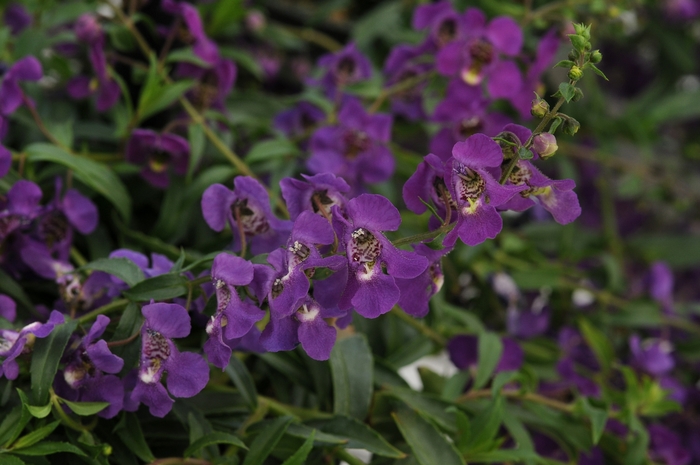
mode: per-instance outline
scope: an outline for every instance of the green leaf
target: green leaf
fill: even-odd
[[[190,124],[188,127],[188,141],[190,145],[190,155],[187,175],[191,177],[195,170],[199,165],[199,163],[204,153],[206,142],[206,138],[202,124]]]
[[[253,380],[246,366],[234,355],[232,355],[229,363],[225,370],[225,372],[233,382],[241,395],[249,407],[251,411],[255,411],[258,406],[258,401],[257,394]]]
[[[498,432],[503,419],[504,409],[504,403],[503,398],[499,396],[494,399],[487,408],[483,410],[472,419],[471,424],[471,428],[472,434],[467,443],[466,448],[463,452],[480,452],[490,448]]]
[[[503,386],[513,380],[518,375],[518,371],[504,371],[506,372],[501,372],[496,375],[493,381],[491,389],[494,397],[498,395]]]
[[[250,164],[258,162],[273,160],[273,159],[287,157],[296,155],[300,152],[297,146],[287,139],[283,138],[278,139],[266,140],[255,144],[248,153],[245,158],[245,161]]]
[[[564,98],[567,103],[571,101],[571,100],[575,95],[575,87],[567,82],[562,82],[559,86],[559,92],[563,98]]]
[[[241,448],[248,449],[248,448],[242,440],[232,434],[216,431],[205,435],[194,442],[186,449],[183,455],[185,458],[193,456],[197,452],[205,447],[215,444],[230,444]]]
[[[12,453],[29,456],[42,456],[62,452],[67,452],[82,456],[86,456],[86,454],[79,448],[67,442],[58,442],[46,441],[34,445],[30,448],[18,450],[13,450]]]
[[[405,454],[391,445],[377,432],[364,423],[354,418],[343,416],[337,416],[329,420],[319,420],[309,423],[313,426],[324,432],[347,440],[345,447],[349,448],[364,449],[376,455],[392,458],[404,458]]]
[[[12,446],[10,449],[14,451],[20,449],[32,446],[46,437],[53,432],[60,423],[60,421],[55,421],[31,432],[24,436],[19,438]]]
[[[468,463],[501,463],[520,462],[539,459],[539,455],[530,450],[510,449],[503,449],[486,452],[482,452],[473,454],[469,454],[465,457]]]
[[[334,413],[355,417],[361,420],[366,417],[371,401],[373,382],[373,357],[366,339],[362,336],[357,335],[338,341],[331,352],[330,363],[333,382],[334,402]]]
[[[402,435],[413,452],[415,458],[420,465],[465,465],[465,461],[455,449],[453,444],[446,439],[431,423],[426,420],[418,413],[411,409],[406,407],[402,407],[392,415]]]
[[[185,48],[180,48],[169,53],[166,59],[166,63],[176,63],[183,62],[193,64],[203,68],[209,68],[210,64],[205,61],[198,56],[194,53],[192,47],[183,47]]]
[[[585,67],[585,68],[589,68],[593,70],[595,72],[594,73],[603,78],[607,81],[609,81],[609,80],[603,72],[593,64],[592,63],[588,63]]]
[[[272,451],[284,434],[287,428],[293,419],[290,417],[286,416],[277,418],[267,423],[266,427],[257,435],[250,445],[250,449],[244,460],[243,465],[261,465]]]
[[[13,298],[27,310],[34,310],[34,306],[22,287],[9,275],[1,269],[0,272],[0,290]]]
[[[102,271],[120,279],[131,287],[144,280],[144,273],[135,263],[127,258],[123,258],[102,258],[91,262],[81,267],[81,269],[94,270]]]
[[[3,454],[2,459],[2,461],[3,465],[26,465],[26,462],[25,462],[19,458],[12,455],[7,454]]]
[[[134,301],[165,300],[181,296],[186,294],[188,290],[187,285],[187,279],[177,274],[166,274],[147,279],[139,283],[129,290],[122,292],[126,297]]]
[[[194,81],[186,80],[164,85],[152,94],[148,100],[139,102],[138,114],[141,121],[146,119],[156,113],[163,110],[172,104],[194,86]]]
[[[473,389],[479,389],[485,385],[493,373],[500,360],[503,350],[503,345],[499,336],[493,333],[485,332],[479,335],[478,344],[478,359],[477,372],[475,378]]]
[[[20,434],[32,417],[26,407],[25,396],[23,397],[23,405],[16,407],[7,414],[5,416],[0,425],[0,446],[6,447],[14,441]],[[21,392],[19,388],[17,392]],[[23,392],[20,396],[24,396]]]
[[[608,417],[608,411],[604,409],[598,408],[592,405],[587,398],[584,397],[579,399],[584,415],[590,419],[591,425],[592,441],[594,445],[598,444],[603,433]]]
[[[246,70],[259,80],[262,81],[264,77],[264,72],[260,64],[252,54],[239,48],[225,47],[221,47],[220,50],[222,56],[234,60],[239,67]]]
[[[570,68],[576,64],[572,61],[570,60],[561,60],[552,67]]]
[[[45,338],[37,339],[34,346],[30,370],[31,374],[31,386],[34,404],[43,405],[48,401],[49,388],[51,387],[57,371],[59,363],[69,339],[77,325],[77,321],[74,320],[69,322],[55,326],[52,332]]]
[[[71,154],[56,146],[46,143],[36,143],[28,146],[25,150],[29,162],[39,162],[43,161],[60,164],[72,170],[75,177],[83,183],[102,195],[112,203],[126,222],[130,219],[131,211],[131,199],[124,185],[114,172],[105,165],[89,159]]]
[[[313,444],[316,431],[314,430],[304,443],[294,454],[284,461],[282,465],[302,465],[306,463],[306,459],[313,448]]]
[[[419,412],[424,416],[428,418],[439,427],[445,431],[452,433],[456,432],[456,419],[454,413],[449,411],[451,404],[428,394],[420,393],[409,389],[392,386],[385,392],[389,395],[399,399],[415,410]]]
[[[145,462],[149,463],[155,460],[155,457],[151,451],[145,439],[139,422],[135,414],[124,412],[122,418],[113,430],[125,445],[138,457]]]
[[[578,51],[583,53],[585,50],[586,44],[589,42],[585,38],[577,34],[568,34],[568,38],[569,37],[573,47]]]
[[[110,342],[121,341],[127,339],[135,334],[139,331],[143,321],[143,317],[140,308],[137,304],[130,302],[122,312],[117,327]],[[122,374],[128,372],[137,362],[140,351],[140,342],[138,338],[133,341],[125,345],[116,346],[111,348],[112,353],[124,360],[124,366],[122,370]]]
[[[246,10],[242,0],[222,0],[217,3],[209,20],[205,23],[208,34],[214,36],[223,31],[228,26],[241,20],[245,16]]]
[[[615,353],[608,337],[599,329],[590,323],[590,321],[584,318],[580,318],[578,321],[579,328],[586,342],[591,348],[604,371],[607,372],[611,369],[612,363],[615,358]]]
[[[518,155],[519,159],[526,160],[532,159],[534,156],[533,152],[531,150],[524,147],[520,147],[518,150]]]
[[[20,398],[23,405],[31,415],[37,418],[45,418],[50,413],[52,405],[50,402],[43,406],[33,406],[29,404],[29,401],[26,395],[21,389],[17,388],[17,392]]]
[[[111,404],[108,402],[74,402],[63,399],[62,398],[62,402],[66,404],[72,411],[78,415],[83,416],[88,416],[96,414],[108,407]]]
[[[467,383],[471,376],[469,371],[459,371],[447,380],[442,390],[441,396],[444,400],[451,401],[455,401],[464,391]]]

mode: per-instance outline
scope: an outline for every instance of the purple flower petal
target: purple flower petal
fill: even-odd
[[[523,43],[523,33],[517,22],[510,17],[500,16],[491,20],[486,29],[486,36],[489,40],[500,52],[510,56],[514,56],[520,53]]]
[[[298,330],[298,337],[301,344],[306,353],[314,360],[328,360],[336,339],[337,333],[336,329],[330,326],[321,318],[317,316],[309,321],[302,320]]]
[[[98,220],[98,213],[97,208],[94,203],[75,189],[69,189],[62,200],[62,210],[73,227],[83,234],[88,234],[94,231],[97,226]]]
[[[394,231],[398,229],[401,222],[401,218],[399,213],[395,206],[387,199],[381,195],[373,194],[363,194],[349,201],[346,208],[349,216],[353,219],[353,223],[356,228],[361,227],[376,231]]]
[[[483,134],[474,134],[463,142],[457,142],[454,147],[452,153],[454,158],[461,163],[470,168],[478,169],[489,167],[496,167],[500,166],[503,160],[503,155],[500,147],[497,143],[487,136]]]
[[[111,353],[106,341],[104,340],[100,340],[95,343],[88,346],[86,352],[96,368],[106,373],[111,373],[115,374],[120,372],[125,362],[119,357]]]
[[[176,304],[160,303],[145,305],[142,309],[142,313],[147,322],[148,326],[168,338],[177,338],[186,337],[191,332],[191,324],[189,315],[186,309],[180,305]]]
[[[209,366],[201,355],[190,352],[182,352],[174,351],[166,362],[166,370],[168,374],[167,381],[167,386],[169,391],[173,396],[183,398],[191,397],[199,393],[206,385],[209,379]]]
[[[174,401],[168,394],[164,386],[160,383],[148,384],[139,381],[131,394],[131,401],[140,402],[148,406],[150,414],[159,418],[163,418],[172,408]]]
[[[382,314],[387,313],[398,301],[400,297],[400,291],[396,285],[393,277],[384,274],[375,266],[374,273],[370,279],[360,281],[357,277],[353,278],[358,285],[357,290],[351,298],[352,305],[358,313],[366,318],[376,318]]]

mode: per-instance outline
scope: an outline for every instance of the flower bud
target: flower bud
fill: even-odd
[[[578,66],[574,65],[569,71],[568,75],[569,79],[576,81],[581,79],[583,75],[583,71]]]
[[[96,16],[89,14],[84,14],[76,20],[74,27],[74,31],[79,41],[87,43],[92,43],[101,41],[103,36],[102,28]]]
[[[575,119],[568,116],[564,121],[562,129],[565,134],[571,135],[575,135],[578,131],[580,127],[580,123]]]
[[[572,98],[571,99],[572,102],[576,102],[583,98],[583,93],[581,89],[577,87],[575,87],[574,90],[574,94]]]
[[[555,136],[549,133],[543,133],[536,135],[533,139],[533,143],[532,148],[539,154],[542,159],[546,159],[554,155],[558,148],[557,142]]]
[[[574,49],[572,49],[569,53],[568,55],[568,59],[572,61],[576,61],[578,60],[580,56],[580,52],[578,50]]]
[[[550,108],[549,104],[543,99],[538,96],[532,100],[531,107],[530,111],[532,116],[539,117],[537,118],[542,118],[549,112]]]
[[[589,60],[591,63],[595,64],[599,63],[602,59],[602,55],[600,51],[599,50],[595,50],[590,53]]]

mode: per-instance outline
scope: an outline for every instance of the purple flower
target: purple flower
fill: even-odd
[[[336,255],[323,258],[318,250],[316,245],[328,245],[334,243],[335,235],[330,223],[325,218],[308,211],[304,211],[296,218],[286,249],[277,249],[268,255],[267,260],[274,267],[275,271],[268,296],[272,319],[278,319],[289,316],[297,310],[309,292],[310,286],[309,279],[315,272],[316,268],[329,268],[335,271],[340,270],[346,261],[343,257]]]
[[[516,94],[521,88],[523,79],[520,71],[513,61],[500,59],[500,55],[513,57],[519,54],[523,43],[522,30],[512,18],[502,16],[495,18],[487,24],[485,15],[477,8],[469,8],[463,16],[465,37],[451,42],[439,50],[436,60],[438,72],[444,75],[459,77],[468,85],[478,85],[488,76],[487,88],[491,96],[497,98],[509,97]]]
[[[32,56],[28,56],[17,61],[4,73],[0,87],[0,139],[4,138],[8,130],[8,117],[20,107],[26,98],[19,84],[22,81],[37,81],[41,78],[43,74],[40,62]],[[0,145],[0,177],[6,175],[12,165],[11,153],[4,146]]]
[[[436,49],[441,48],[453,41],[464,37],[467,25],[465,24],[464,20],[454,9],[450,1],[445,0],[436,3],[421,5],[415,10],[412,20],[412,25],[414,29],[429,29],[429,33],[428,42]]]
[[[15,359],[22,354],[29,353],[33,346],[35,338],[45,338],[52,332],[55,326],[64,323],[64,315],[55,310],[51,312],[49,320],[45,323],[34,322],[22,328],[19,332],[6,329],[0,329],[0,357],[4,358],[0,370],[0,378],[4,375],[7,379],[12,380],[16,379],[19,373],[19,366]]]
[[[634,335],[629,338],[629,343],[632,357],[631,364],[637,368],[653,376],[659,377],[667,374],[675,367],[675,362],[672,353],[674,348],[669,341],[658,339],[648,339],[642,342],[638,335]]]
[[[288,137],[292,137],[303,136],[308,131],[326,119],[325,111],[310,103],[302,101],[290,109],[283,111],[276,115],[273,121],[274,128],[282,132]]]
[[[550,321],[550,312],[548,307],[539,302],[540,297],[534,299],[532,306],[528,309],[518,309],[517,306],[510,306],[507,311],[507,321],[506,321],[508,333],[523,339],[531,338],[545,333],[549,327]]]
[[[674,281],[673,272],[665,262],[657,261],[652,264],[647,278],[650,294],[653,299],[660,304],[664,312],[668,314],[673,313],[673,291]]]
[[[220,58],[218,47],[212,40],[208,38],[204,30],[203,24],[197,8],[193,5],[182,1],[179,5],[179,12],[182,16],[184,22],[188,29],[191,39],[193,50],[198,57],[212,65],[216,63]]]
[[[178,65],[177,72],[178,77],[194,79],[196,83],[195,87],[188,94],[188,96],[196,108],[202,111],[213,108],[225,113],[225,100],[233,88],[237,75],[237,69],[235,64],[229,60],[219,58],[210,66],[205,68],[191,63],[181,63]]]
[[[348,281],[339,306],[341,310],[348,310],[354,307],[357,312],[367,318],[374,318],[389,311],[399,301],[400,291],[394,278],[410,279],[416,277],[425,271],[428,266],[428,259],[415,253],[397,249],[381,232],[397,230],[401,222],[400,214],[387,198],[374,194],[364,194],[349,201],[346,207],[347,219],[343,218],[336,206],[333,219],[337,231],[342,231],[341,244],[345,247],[348,269]]]
[[[13,299],[6,295],[0,293],[0,317],[4,318],[10,322],[14,322],[16,315],[16,304]]]
[[[440,220],[431,216],[429,226],[432,231],[440,226],[447,217],[447,212],[457,211],[457,207],[446,184],[445,177],[446,164],[438,157],[432,153],[427,155],[404,185],[402,191],[403,199],[409,210],[417,214],[423,214],[427,209],[426,203],[431,201]]]
[[[479,358],[478,347],[478,337],[474,335],[459,335],[452,338],[448,341],[447,348],[450,358],[457,368],[461,370],[469,369],[476,366]],[[517,370],[521,367],[524,357],[524,353],[522,349],[516,341],[506,337],[501,339],[503,346],[503,351],[498,363],[494,371],[496,373],[503,371],[510,371]]]
[[[648,427],[650,441],[649,454],[650,459],[656,462],[662,462],[668,465],[686,465],[691,463],[691,457],[689,452],[684,448],[678,435],[670,429],[664,426],[657,424],[653,424]]]
[[[318,66],[326,70],[326,72],[320,82],[329,97],[333,99],[339,98],[340,94],[337,92],[346,86],[367,79],[371,77],[372,70],[370,61],[362,54],[359,51],[354,43],[350,43],[344,48],[337,52],[324,55],[318,59]]]
[[[414,278],[408,279],[396,278],[395,282],[399,288],[400,292],[400,296],[398,304],[405,312],[415,317],[420,318],[426,316],[429,310],[429,302],[430,298],[439,292],[444,282],[444,276],[441,269],[441,258],[452,250],[448,247],[441,250],[434,250],[424,244],[413,244],[414,250],[420,255],[428,258],[429,266],[421,274]]]
[[[74,28],[78,39],[89,44],[88,54],[95,74],[94,78],[82,75],[72,78],[67,84],[67,92],[73,99],[83,99],[96,94],[96,108],[100,113],[108,110],[118,102],[121,90],[117,82],[108,75],[107,64],[104,48],[104,33],[94,16],[87,14],[77,20]]]
[[[168,394],[168,390],[174,397],[192,397],[201,391],[209,380],[209,367],[201,355],[190,352],[180,352],[172,341],[173,338],[180,338],[188,336],[191,329],[190,318],[186,310],[178,304],[153,303],[142,308],[142,313],[146,321],[141,330],[142,348],[138,373],[138,381],[130,396],[133,403],[140,402],[148,406],[151,415],[162,418],[170,411],[174,402]],[[167,373],[167,391],[160,381],[164,373]]]
[[[63,379],[68,387],[73,390],[72,400],[86,402],[109,402],[110,406],[98,413],[102,418],[112,418],[122,409],[124,394],[123,382],[116,375],[123,369],[124,361],[116,355],[112,354],[106,341],[100,338],[110,322],[109,318],[103,315],[99,315],[87,334],[79,343],[66,357],[66,365],[63,371]]]
[[[32,24],[32,17],[25,7],[17,3],[11,3],[6,6],[4,13],[4,23],[10,28],[12,35],[17,35]]]
[[[211,186],[204,192],[201,203],[203,216],[209,227],[218,232],[222,231],[228,222],[232,230],[234,239],[233,244],[233,250],[238,252],[241,248],[241,231],[253,255],[270,252],[285,243],[291,229],[291,221],[280,220],[273,216],[269,203],[269,197],[264,187],[255,179],[245,176],[239,176],[234,179],[234,190],[232,191],[220,184],[215,184]]]
[[[330,173],[322,173],[311,176],[301,174],[306,182],[290,178],[285,178],[280,181],[280,189],[289,211],[291,220],[295,220],[303,211],[311,211],[324,216],[330,216],[332,207],[337,205],[342,213],[347,202],[345,194],[350,191],[350,187],[345,180]]]
[[[151,130],[135,129],[132,134],[126,149],[125,157],[128,162],[143,166],[140,175],[156,187],[163,189],[168,188],[169,182],[168,170],[170,166],[177,175],[185,175],[188,167],[190,148],[187,140],[177,135],[165,133],[159,134]]]
[[[211,274],[217,300],[217,311],[208,323],[206,328],[209,338],[204,346],[204,350],[212,364],[222,369],[226,367],[230,359],[232,348],[236,346],[240,339],[248,334],[257,322],[265,316],[265,312],[261,310],[249,301],[241,301],[235,286],[247,286],[254,280],[254,269],[251,263],[239,257],[224,252],[215,257],[212,267]]]
[[[318,302],[308,296],[300,302],[293,313],[283,318],[270,320],[261,336],[261,342],[265,349],[272,352],[292,350],[299,342],[309,356],[316,360],[328,360],[337,336],[336,329],[325,322],[324,318],[338,317],[337,313],[329,312],[320,306]]]
[[[445,127],[436,133],[430,143],[430,151],[438,156],[443,160],[447,160],[451,156],[452,150],[456,142],[463,141],[470,136],[477,133],[482,133],[490,137],[496,136],[506,124],[510,123],[510,118],[497,112],[489,111],[490,100],[482,96],[481,91],[478,87],[466,85],[461,80],[452,80],[449,85],[444,99],[436,107],[432,120],[443,123]]]
[[[455,228],[448,233],[443,242],[445,246],[452,248],[458,237],[466,244],[473,246],[479,244],[488,238],[494,239],[502,229],[502,220],[495,207],[502,205],[526,186],[501,186],[486,169],[501,166],[503,156],[500,146],[490,138],[482,134],[475,134],[463,142],[458,142],[453,149],[453,158],[446,163],[453,168],[447,186],[457,208],[457,222]]]
[[[358,100],[349,97],[342,106],[338,115],[338,126],[322,127],[313,133],[309,146],[311,156],[307,161],[307,166],[312,173],[331,173],[342,177],[357,191],[364,185],[382,182],[390,178],[394,171],[395,163],[393,156],[386,146],[391,136],[392,119],[389,115],[379,114],[367,114]]]
[[[577,195],[573,190],[576,183],[572,180],[553,180],[545,176],[530,162],[526,160],[519,160],[513,169],[508,179],[509,185],[521,186],[520,195],[516,196],[500,208],[518,211],[524,211],[536,204],[535,200],[545,209],[550,212],[556,221],[561,224],[568,224],[580,216],[581,210]],[[503,131],[509,131],[515,134],[523,144],[529,137],[531,133],[528,129],[518,125],[510,124],[505,127]]]
[[[4,201],[0,201],[0,243],[6,239],[11,233],[17,229],[25,227],[35,218],[40,214],[41,210],[39,203],[42,196],[42,191],[35,183],[24,180],[19,180],[9,190]]]
[[[389,87],[403,81],[424,75],[430,71],[432,67],[430,63],[417,61],[417,58],[425,54],[426,46],[397,45],[391,52],[385,63],[384,72],[387,77],[385,86]],[[391,106],[393,114],[401,115],[410,120],[415,121],[425,118],[425,113],[423,107],[423,96],[424,90],[427,85],[426,79],[408,89],[391,95]]]

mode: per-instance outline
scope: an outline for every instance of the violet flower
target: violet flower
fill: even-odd
[[[8,296],[4,294],[0,294],[0,316],[10,322],[14,322],[16,315],[16,304],[13,299]]]
[[[273,127],[281,132],[290,138],[305,135],[308,130],[312,129],[327,118],[324,111],[315,105],[308,102],[302,101],[290,109],[282,111],[276,115],[273,121]]]
[[[349,201],[346,207],[347,219],[343,218],[337,206],[333,207],[335,211],[333,218],[336,231],[342,231],[341,242],[346,250],[348,273],[348,281],[339,305],[341,310],[355,309],[358,313],[367,318],[374,318],[389,311],[400,299],[400,290],[396,283],[395,278],[411,279],[416,277],[425,271],[428,266],[428,261],[424,256],[398,249],[383,235],[382,231],[394,231],[398,229],[401,219],[399,212],[389,200],[377,194],[364,194]]]
[[[503,60],[500,56],[514,57],[519,54],[523,44],[523,33],[518,24],[512,18],[501,16],[493,19],[488,24],[484,13],[475,8],[468,8],[463,16],[465,36],[461,39],[453,41],[441,48],[436,59],[437,69],[442,75],[459,77],[468,85],[478,85],[486,78],[488,78],[486,86],[491,96],[495,98],[505,98],[516,94],[521,89],[523,78],[517,65],[512,60]]]
[[[309,146],[311,156],[307,161],[307,167],[313,173],[331,173],[344,178],[356,191],[360,191],[364,185],[382,182],[390,178],[395,168],[395,160],[386,145],[390,141],[392,122],[390,115],[366,113],[360,102],[353,98],[348,98],[343,104],[338,114],[338,125],[320,128],[312,135]]]
[[[457,206],[446,184],[446,164],[438,157],[432,153],[427,155],[404,185],[402,191],[402,197],[409,210],[419,215],[424,213],[427,209],[426,203],[432,202],[439,219],[431,216],[429,220],[429,228],[433,230],[438,228],[447,218],[447,213],[457,212]],[[451,215],[450,222],[454,221],[456,217]]]
[[[22,180],[18,180],[10,189],[6,195],[6,200],[0,202],[0,243],[6,239],[13,231],[26,226],[35,218],[40,214],[41,210],[39,203],[42,196],[42,191],[36,184],[30,181]]]
[[[652,264],[647,278],[650,296],[661,305],[663,311],[667,314],[672,314],[674,310],[673,288],[674,282],[673,272],[665,262],[657,261]]]
[[[339,91],[346,86],[367,79],[371,77],[372,70],[370,61],[359,51],[354,43],[350,43],[346,47],[339,51],[321,56],[318,61],[317,65],[327,71],[320,82],[321,86],[325,89],[327,96],[332,99],[340,98]]]
[[[222,231],[228,222],[233,234],[233,251],[241,251],[241,232],[253,255],[270,252],[285,243],[292,225],[290,221],[280,220],[274,216],[270,207],[268,194],[264,187],[255,179],[245,176],[239,176],[234,179],[234,190],[232,191],[220,184],[212,184],[203,194],[201,204],[203,216],[209,227],[218,232]]]
[[[53,309],[47,322],[43,323],[35,322],[25,326],[19,331],[4,329],[0,329],[0,357],[4,358],[0,370],[0,378],[4,375],[7,379],[12,380],[16,379],[19,373],[19,366],[15,359],[22,354],[27,354],[31,352],[35,338],[45,338],[52,332],[55,326],[64,323],[65,320],[64,315]]]
[[[432,297],[440,291],[444,282],[444,275],[441,268],[441,258],[452,250],[451,248],[445,248],[441,250],[434,250],[424,244],[421,243],[412,245],[417,254],[428,258],[429,266],[421,274],[414,278],[408,279],[396,278],[395,282],[400,291],[400,296],[398,304],[405,312],[417,318],[421,318],[427,315],[429,311],[429,302]]]
[[[425,54],[426,46],[397,45],[391,52],[384,65],[384,72],[387,77],[386,82],[386,87],[390,87],[406,80],[413,79],[428,73],[432,67],[430,63],[417,61],[417,58]],[[426,79],[401,92],[395,92],[391,97],[391,110],[393,114],[400,115],[412,121],[420,120],[426,117],[423,107],[423,96],[427,83]]]
[[[580,216],[581,210],[577,195],[573,191],[576,183],[572,180],[552,180],[540,172],[529,160],[518,160],[508,179],[509,185],[521,187],[520,193],[500,208],[518,211],[524,211],[536,204],[535,199],[544,208],[551,213],[555,220],[561,224],[568,224]],[[523,144],[530,136],[531,130],[518,125],[512,124],[505,126],[504,130],[515,134]]]
[[[458,237],[466,244],[472,246],[479,244],[489,238],[494,239],[502,229],[502,220],[495,207],[502,205],[517,193],[525,188],[525,186],[501,186],[486,169],[501,166],[503,156],[500,146],[490,138],[482,134],[475,134],[463,142],[458,142],[453,149],[453,158],[447,163],[452,169],[447,187],[457,206],[457,224],[446,236],[442,244],[452,248]]]
[[[346,194],[350,191],[350,187],[345,180],[330,173],[322,173],[310,176],[304,174],[300,175],[307,181],[298,180],[293,178],[283,178],[280,182],[281,193],[289,210],[290,217],[293,221],[304,211],[310,211],[325,216],[331,215],[332,207],[337,205],[343,213],[347,201]]]
[[[478,337],[474,335],[459,335],[450,339],[446,347],[451,360],[459,370],[471,369],[477,365],[479,357],[478,346]],[[503,346],[503,351],[494,372],[511,371],[518,370],[522,365],[524,358],[524,352],[517,342],[510,338],[506,337],[501,339]]]
[[[264,317],[265,313],[249,301],[241,301],[235,286],[248,286],[254,279],[253,264],[239,257],[226,253],[221,253],[215,257],[212,265],[211,276],[217,299],[217,311],[208,323],[206,329],[209,338],[204,346],[204,350],[212,364],[222,369],[226,367],[230,359],[232,349],[237,343],[239,339],[247,335],[258,321]]]
[[[188,140],[176,135],[167,133],[160,134],[151,130],[141,129],[134,129],[126,149],[125,157],[128,162],[138,165],[142,165],[141,176],[154,186],[161,189],[167,188],[170,182],[168,172],[170,167],[178,175],[186,175],[188,167],[190,150]]]
[[[180,352],[171,339],[186,337],[191,331],[190,318],[186,310],[180,305],[163,303],[152,303],[141,308],[145,321],[141,330],[142,348],[137,383],[130,396],[131,402],[140,402],[148,406],[151,415],[162,418],[170,411],[174,402],[168,393],[175,397],[185,398],[194,396],[205,387],[209,379],[209,367],[201,355],[190,352]],[[161,383],[161,377],[167,372],[167,391]]]
[[[292,350],[297,344],[301,343],[302,347],[311,358],[317,360],[328,360],[336,339],[337,334],[336,329],[329,325],[324,319],[338,316],[336,312],[329,312],[307,295],[298,305],[293,313],[283,318],[269,320],[261,336],[261,342],[264,348],[271,352]]]
[[[653,376],[658,377],[666,375],[675,367],[675,363],[673,355],[673,347],[669,341],[656,338],[643,340],[636,334],[630,337],[629,342],[632,358],[631,365]]]
[[[680,437],[670,429],[662,425],[656,424],[652,424],[647,428],[649,433],[650,442],[649,453],[649,458],[655,462],[662,462],[668,465],[686,465],[691,463],[691,455],[682,445]]]
[[[119,374],[125,362],[111,352],[106,341],[100,338],[109,324],[110,319],[103,315],[99,315],[87,334],[80,341],[78,345],[70,351],[65,358],[66,362],[62,378],[66,385],[60,388],[59,395],[70,400],[85,402],[109,402],[109,406],[97,414],[102,418],[112,418],[122,409],[124,394],[123,382],[115,374]],[[57,387],[63,384],[56,382]]]
[[[414,29],[429,29],[428,43],[435,49],[439,49],[456,40],[461,39],[465,36],[467,25],[462,17],[454,8],[449,0],[443,0],[435,3],[420,5],[415,10],[412,20],[412,25]]]
[[[16,36],[32,24],[32,16],[23,5],[13,2],[6,6],[4,12],[4,24],[9,27],[12,35]]]
[[[198,10],[194,5],[186,2],[177,2],[168,0],[161,3],[161,7],[167,12],[176,15],[180,15],[187,29],[187,42],[191,43],[195,54],[200,58],[210,64],[214,64],[219,60],[220,56],[218,48],[215,42],[210,39],[205,33],[202,20]]]
[[[190,63],[180,63],[177,68],[177,76],[181,78],[187,78],[195,80],[196,84],[192,90],[188,92],[188,96],[198,110],[202,111],[213,108],[222,112],[226,112],[225,99],[230,93],[233,87],[237,77],[237,68],[233,61],[220,58],[208,67],[203,67]]]

